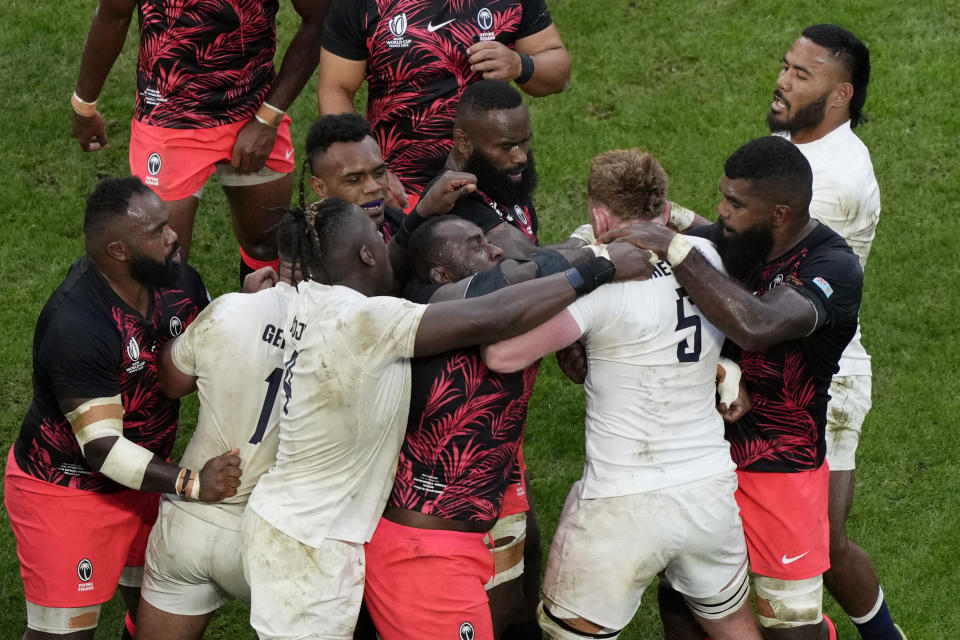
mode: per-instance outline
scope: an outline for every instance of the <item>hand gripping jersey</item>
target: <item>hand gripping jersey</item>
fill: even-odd
[[[809,336],[773,345],[762,351],[748,352],[731,345],[731,357],[740,363],[743,378],[751,392],[752,410],[736,423],[727,425],[727,438],[731,444],[731,453],[739,469],[754,471],[791,472],[819,469],[825,455],[825,428],[829,386],[841,355],[855,333],[862,291],[863,273],[855,254],[838,234],[821,223],[794,247],[775,260],[762,266],[742,281],[758,297],[778,286],[789,286],[809,300],[817,311],[816,326]],[[716,224],[703,228],[705,234],[719,233]]]
[[[92,398],[122,395],[124,437],[165,459],[173,448],[180,402],[163,397],[159,389],[155,360],[164,344],[184,331],[210,299],[200,277],[189,265],[182,265],[176,285],[151,289],[151,304],[145,318],[119,298],[93,264],[85,256],[73,264],[67,276],[47,302],[37,322],[33,350],[33,398],[14,447],[17,463],[25,473],[58,485],[104,493],[120,491],[125,488],[87,466],[71,426],[58,407],[57,398]]]
[[[367,116],[388,165],[411,191],[420,195],[428,182],[439,173],[452,147],[453,120],[461,94],[468,85],[482,78],[471,70],[465,50],[478,41],[495,40],[506,45],[541,31],[553,23],[543,0],[336,0],[325,22],[323,48],[343,58],[366,61],[368,89]]]
[[[275,462],[278,439],[277,427],[281,405],[279,399],[284,371],[283,356],[286,314],[290,302],[297,290],[284,282],[254,294],[232,293],[216,298],[173,345],[172,358],[176,367],[185,374],[196,377],[200,404],[197,427],[183,455],[182,463],[186,468],[199,469],[211,458],[239,447],[243,475],[236,495],[215,504],[182,501],[170,495],[175,505],[202,519],[239,531],[239,518],[253,488],[260,477]]]
[[[192,129],[209,128],[251,119],[263,101],[275,76],[273,61],[276,47],[275,18],[278,8],[278,0],[139,0],[140,45],[137,73],[137,97],[135,118],[146,124],[165,128]]]

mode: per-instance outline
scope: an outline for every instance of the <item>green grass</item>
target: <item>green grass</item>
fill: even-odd
[[[871,150],[885,208],[867,270],[862,319],[865,344],[874,357],[874,405],[865,425],[850,534],[871,554],[895,616],[913,640],[955,638],[960,627],[955,566],[960,562],[960,485],[953,442],[960,393],[956,309],[960,300],[960,218],[955,146],[960,134],[956,101],[956,47],[960,10],[954,0],[905,5],[871,0],[852,3],[745,1],[551,0],[550,9],[574,60],[573,81],[565,94],[531,102],[542,185],[536,198],[545,242],[557,241],[585,218],[585,173],[592,156],[607,149],[641,145],[657,155],[671,176],[672,197],[708,215],[714,210],[722,162],[738,145],[761,134],[781,57],[803,26],[828,20],[853,28],[872,49],[873,77],[866,109],[873,120],[858,131]],[[128,131],[134,96],[135,30],[99,101],[109,123],[110,151],[84,155],[69,135],[69,101],[94,4],[10,1],[0,33],[0,82],[6,105],[0,124],[3,188],[0,192],[1,262],[5,276],[0,286],[0,442],[13,442],[30,396],[30,350],[35,316],[82,248],[80,229],[84,199],[100,176],[126,174]],[[531,405],[526,453],[547,547],[566,493],[582,468],[582,391],[562,379],[553,363],[546,363]],[[214,295],[234,289],[237,259],[225,198],[212,182],[201,204],[192,257]],[[0,638],[19,637],[26,617],[12,534],[3,511],[0,524]],[[207,634],[211,638],[251,638],[244,606],[236,603],[224,609]],[[652,596],[622,637],[629,640],[661,638]],[[315,110],[314,82],[291,109],[298,152]],[[122,607],[115,600],[107,608],[98,638],[116,638]],[[839,623],[841,639],[858,637],[851,624],[827,596],[826,610]],[[298,20],[288,5],[279,16],[282,45],[288,43]],[[195,424],[196,404],[190,399],[183,409],[184,436]]]

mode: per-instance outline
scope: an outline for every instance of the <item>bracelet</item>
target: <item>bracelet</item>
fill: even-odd
[[[579,296],[590,292],[602,285],[613,281],[616,274],[616,268],[610,260],[600,257],[596,257],[579,266],[563,272],[569,282]]]
[[[278,128],[282,121],[285,114],[286,113],[265,102],[263,102],[255,115],[256,120],[265,126],[269,126],[274,128]]]
[[[175,493],[180,496],[183,497],[188,483],[192,473],[189,469],[181,468],[179,473],[175,482]]]
[[[189,483],[188,491],[190,500],[199,500],[200,492],[200,476],[199,472],[195,472]]]
[[[535,68],[532,56],[524,53],[518,53],[521,64],[521,72],[514,81],[518,84],[524,84],[530,81],[534,74]]]
[[[667,261],[671,266],[675,267],[685,259],[693,247],[693,244],[684,236],[678,233],[674,236],[669,245],[666,257]]]
[[[92,102],[88,102],[79,97],[75,91],[71,97],[71,104],[74,112],[82,117],[91,117],[96,111],[96,99]]]

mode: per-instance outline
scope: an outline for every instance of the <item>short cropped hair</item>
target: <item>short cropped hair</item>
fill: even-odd
[[[659,163],[652,155],[638,148],[608,151],[598,156],[593,160],[588,177],[588,195],[592,200],[609,208],[611,214],[622,220],[652,219],[662,214],[667,199],[668,177]]]
[[[454,126],[461,129],[464,121],[476,115],[494,111],[513,109],[523,104],[523,99],[519,91],[505,81],[485,79],[468,86],[463,93],[457,108]]]
[[[807,27],[801,35],[816,44],[827,49],[838,60],[848,73],[854,92],[849,105],[852,129],[868,119],[863,112],[870,76],[870,56],[867,46],[851,32],[839,26],[831,24],[820,24]]]
[[[410,236],[408,243],[407,254],[411,271],[416,278],[425,283],[430,282],[430,271],[433,267],[444,264],[444,258],[450,258],[444,252],[449,241],[440,234],[441,227],[454,221],[463,219],[458,216],[449,214],[442,216],[432,217],[420,224]]]
[[[152,192],[138,177],[123,177],[121,178],[106,178],[99,182],[92,193],[88,195],[83,225],[83,232],[88,235],[102,231],[107,223],[126,216],[131,198],[136,194]]]
[[[809,163],[805,157],[793,143],[780,136],[771,135],[755,139],[745,144],[735,151],[724,163],[724,175],[729,179],[747,179],[753,188],[764,192],[774,200],[788,204],[795,209],[807,211],[812,197],[812,171]]]
[[[306,141],[306,154],[312,163],[317,156],[326,152],[329,147],[336,143],[359,142],[372,134],[369,123],[361,114],[354,112],[350,112],[341,114],[321,116],[313,122],[307,134]]]

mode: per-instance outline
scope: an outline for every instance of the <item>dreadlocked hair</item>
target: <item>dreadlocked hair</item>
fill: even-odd
[[[330,283],[329,274],[324,266],[324,261],[337,245],[348,222],[356,213],[355,206],[338,198],[328,198],[307,205],[286,210],[277,227],[278,252],[282,255],[289,256],[294,273],[299,268],[305,279],[326,283]]]

